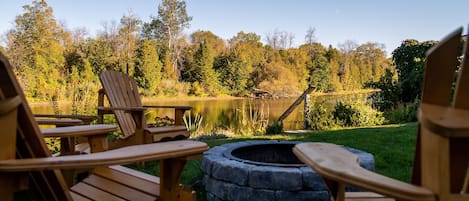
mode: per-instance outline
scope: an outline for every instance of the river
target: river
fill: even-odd
[[[252,132],[262,126],[274,123],[297,98],[265,99],[237,98],[235,99],[197,99],[183,98],[179,99],[176,98],[172,99],[165,99],[154,101],[145,101],[145,105],[188,105],[193,107],[190,112],[191,116],[202,115],[202,121],[201,125],[202,131],[206,134],[217,134],[229,131],[234,132]],[[299,129],[303,129],[303,124],[304,120],[303,113],[304,107],[302,102],[283,122],[285,130]],[[42,104],[32,104],[33,113],[47,113],[51,114],[55,113],[54,108],[58,108],[62,114],[70,114],[72,110],[71,103],[60,103],[58,107],[54,107],[52,103],[46,103]],[[174,119],[173,111],[169,109],[160,109],[146,114],[148,122],[151,122],[156,116],[161,117],[167,116]],[[95,111],[95,106],[92,105],[84,111]],[[330,98],[331,100],[337,98]]]

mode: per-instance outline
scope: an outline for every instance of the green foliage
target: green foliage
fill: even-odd
[[[191,135],[191,136],[195,136],[198,134],[199,134],[201,127],[203,118],[201,114],[196,114],[195,116],[191,116],[191,113],[190,110],[188,115],[184,114],[183,119],[184,122],[187,128]]]
[[[137,58],[135,64],[135,72],[134,76],[139,86],[144,89],[146,95],[159,95],[161,92],[160,86],[162,74],[162,64],[159,59],[158,55],[155,48],[155,42],[147,39],[143,39],[137,51]]]
[[[326,101],[312,101],[310,102],[314,104],[310,104],[308,111],[306,115],[306,119],[309,126],[312,130],[327,130],[336,127],[335,121],[333,116],[332,113],[332,109],[327,106]]]
[[[174,125],[175,121],[175,120],[167,116],[162,117],[156,116],[154,119],[155,122],[151,124],[151,126],[158,127],[163,127],[165,126]]]
[[[400,97],[402,102],[406,103],[411,102],[416,98],[420,97],[421,92],[426,51],[436,44],[438,41],[431,41],[419,42],[416,40],[404,40],[401,45],[392,52],[392,56],[398,73],[398,83],[400,90]]]
[[[341,122],[339,123],[343,126],[354,126],[355,123],[353,119],[356,114],[358,111],[350,105],[345,104],[341,101],[338,101],[335,106],[333,113],[333,116],[336,121]]]
[[[264,109],[258,110],[254,108],[264,108],[260,106],[254,106],[250,100],[247,107],[245,103],[239,108],[235,109],[234,114],[234,118],[232,121],[232,129],[236,135],[246,136],[261,135],[265,133],[265,129],[267,125],[267,120],[266,116],[268,111],[264,111]]]
[[[247,87],[249,78],[249,64],[245,62],[238,57],[232,53],[228,55],[222,55],[216,58],[214,62],[214,66],[213,66],[215,70],[219,76],[219,81],[222,87],[226,89],[226,91],[229,95],[240,96],[247,95],[248,91]]]
[[[47,147],[53,155],[54,154],[55,154],[60,152],[60,138],[45,138],[45,140]]]
[[[151,21],[143,25],[143,38],[155,39],[165,44],[166,48],[166,53],[164,65],[167,68],[166,73],[172,77],[179,73],[180,67],[179,68],[180,58],[179,53],[182,48],[178,37],[180,36],[184,28],[189,27],[189,22],[193,19],[187,13],[186,8],[186,4],[184,0],[163,0],[158,6],[158,15],[155,17],[151,15]]]
[[[327,106],[326,100],[322,101],[311,101],[312,103],[309,107],[307,114],[307,119],[309,127],[313,130],[326,130],[334,128],[343,127],[356,127],[371,126],[380,125],[384,123],[384,118],[382,113],[374,109],[370,104],[363,100],[363,97],[360,96],[344,102],[344,100],[338,100],[333,108]]]
[[[259,89],[272,92],[276,96],[297,96],[310,84],[315,85],[320,92],[332,92],[346,90],[360,90],[365,82],[376,82],[386,69],[391,68],[390,63],[379,44],[371,43],[360,45],[350,44],[348,48],[337,49],[330,46],[326,48],[321,44],[314,41],[310,30],[310,42],[297,48],[289,47],[287,39],[276,45],[261,43],[261,36],[254,33],[239,32],[226,42],[222,39],[209,31],[196,31],[186,38],[181,35],[182,31],[189,26],[191,19],[186,10],[185,0],[163,0],[158,8],[156,16],[152,16],[149,22],[143,22],[131,13],[124,14],[119,22],[103,22],[103,29],[94,37],[88,37],[84,29],[78,29],[72,32],[56,23],[52,10],[44,1],[37,1],[25,6],[25,13],[17,16],[14,28],[7,33],[7,48],[3,50],[10,59],[28,98],[35,100],[48,100],[54,95],[59,100],[72,100],[81,97],[71,89],[83,91],[82,84],[86,87],[92,87],[88,91],[96,90],[97,76],[102,72],[109,69],[124,72],[134,77],[145,96],[183,96],[187,95],[204,96],[248,96],[255,90]],[[289,36],[286,31],[273,36],[275,40],[282,36]]]
[[[220,90],[218,79],[218,75],[213,68],[213,62],[214,58],[212,53],[208,46],[208,41],[205,40],[202,44],[201,42],[199,49],[195,54],[194,62],[195,60],[195,69],[199,71],[200,75],[195,77],[196,81],[199,81],[205,90],[205,93],[211,96],[216,96],[219,92],[219,88]]]
[[[417,115],[418,111],[419,101],[417,98],[413,103],[409,104],[399,104],[391,110],[384,112],[384,115],[387,121],[392,124],[394,123],[398,123],[413,122],[417,121]]]
[[[376,82],[370,82],[366,83],[365,87],[369,87],[377,89],[380,89],[380,91],[371,95],[371,98],[373,102],[373,106],[377,108],[381,111],[388,111],[394,108],[399,103],[400,99],[400,89],[397,82],[394,78],[394,72],[388,69],[387,68],[385,74]]]
[[[65,60],[63,53],[63,47],[60,43],[64,41],[64,31],[58,24],[54,18],[52,8],[48,6],[45,1],[33,1],[31,5],[24,6],[25,13],[17,16],[15,20],[15,28],[9,32],[7,37],[8,53],[11,63],[16,71],[22,78],[21,80],[24,85],[25,94],[29,97],[45,100],[52,95],[54,90],[58,88],[64,82],[63,69]]]
[[[275,121],[274,123],[268,125],[266,128],[265,134],[269,135],[272,134],[279,134],[283,132],[283,124],[280,122]]]
[[[338,101],[333,112],[334,119],[335,119],[338,125],[345,127],[356,127],[371,126],[380,125],[384,123],[384,118],[382,113],[370,107],[372,106],[359,98],[349,103],[343,103],[342,101]]]

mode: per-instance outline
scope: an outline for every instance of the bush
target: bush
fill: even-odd
[[[346,101],[341,100],[337,101],[334,107],[329,106],[325,101],[311,101],[312,105],[309,107],[309,111],[307,113],[307,119],[310,129],[315,130],[323,130],[332,129],[338,127],[351,127],[372,126],[384,124],[385,118],[383,117],[383,113],[373,108],[371,104],[367,103],[363,96],[358,96]]]
[[[369,103],[368,105],[365,101],[357,100],[350,104],[347,104],[340,101],[336,103],[335,109],[333,113],[333,116],[336,121],[336,123],[342,126],[346,127],[357,126],[355,127],[367,126],[371,126],[380,125],[384,123],[384,118],[382,112],[375,110]]]
[[[313,101],[310,102],[313,103],[309,106],[309,110],[307,113],[307,122],[310,129],[315,130],[326,130],[335,127],[335,121],[331,112],[331,109],[328,108],[326,102],[324,101],[319,102]]]
[[[272,134],[279,134],[283,132],[283,124],[280,122],[275,121],[274,123],[267,126],[266,128],[266,132],[265,132],[267,135]]]
[[[413,103],[409,104],[399,104],[393,109],[384,113],[384,115],[388,121],[388,122],[392,124],[399,123],[413,122],[417,121],[417,114],[419,105],[419,101],[417,98]]]
[[[344,104],[344,103],[340,101],[336,103],[335,108],[333,112],[333,116],[335,120],[341,124],[343,126],[353,126],[354,124],[353,116],[357,116],[354,114],[359,113],[350,105]]]

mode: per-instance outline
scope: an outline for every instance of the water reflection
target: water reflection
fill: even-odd
[[[203,130],[206,134],[213,133],[218,133],[228,131],[232,131],[236,133],[249,132],[256,132],[262,127],[277,120],[280,116],[297,98],[267,99],[252,99],[248,98],[232,99],[184,99],[167,99],[155,101],[148,101],[144,104],[153,105],[189,105],[193,107],[191,111],[192,115],[200,114],[203,118],[202,125]],[[302,102],[283,122],[285,130],[298,129],[303,129],[303,124],[304,120],[303,113],[304,107]],[[174,112],[170,109],[159,109],[157,110],[149,110],[146,114],[148,120],[151,121],[157,116],[162,117],[166,116],[174,118]],[[37,105],[33,104],[32,109],[34,113],[54,113],[54,107],[50,104],[45,104]],[[59,104],[59,109],[62,114],[67,114],[71,113],[71,104]],[[337,97],[324,96],[322,97],[316,97],[311,100],[316,101],[330,100],[331,105],[334,104]],[[94,106],[90,106],[87,111],[94,111]]]

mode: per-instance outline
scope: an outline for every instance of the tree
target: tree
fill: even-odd
[[[140,31],[140,27],[142,22],[136,17],[134,15],[131,11],[126,15],[122,16],[120,20],[119,30],[118,30],[120,45],[121,43],[119,63],[123,71],[130,75],[133,75],[134,69],[133,62],[131,61],[135,56],[134,54],[137,48],[138,44]]]
[[[144,89],[148,95],[158,95],[161,91],[160,87],[160,83],[162,78],[162,64],[159,59],[158,54],[156,50],[156,45],[154,41],[147,39],[143,39],[140,44],[136,52],[135,69],[135,73],[134,75],[138,85]]]
[[[229,40],[229,49],[231,53],[235,55],[236,58],[239,58],[242,63],[247,65],[240,65],[245,69],[240,69],[240,71],[245,72],[251,76],[247,81],[247,89],[249,90],[253,88],[263,81],[263,74],[266,73],[262,69],[266,62],[266,58],[264,48],[260,40],[260,36],[254,33],[248,33],[240,32],[235,36]]]
[[[228,94],[236,96],[248,95],[247,86],[250,75],[247,68],[248,64],[244,62],[232,52],[226,55],[221,55],[215,59],[214,64],[214,70],[218,73],[221,86],[225,88]]]
[[[23,6],[25,13],[17,16],[15,20],[15,28],[9,31],[7,38],[8,54],[15,70],[19,75],[24,86],[24,90],[27,96],[42,99],[56,94],[56,90],[60,88],[59,86],[65,82],[63,74],[65,70],[64,65],[65,59],[63,55],[63,48],[62,43],[64,39],[64,31],[57,23],[53,14],[52,8],[48,6],[44,0],[40,1],[34,0],[32,4]]]
[[[317,41],[315,34],[316,30],[315,28],[311,27],[309,27],[306,33],[305,38],[305,43],[309,45],[311,45]]]
[[[329,91],[330,79],[330,71],[328,61],[326,55],[327,51],[322,45],[318,43],[314,43],[311,48],[310,58],[311,58],[310,62],[306,66],[309,71],[309,84],[316,87],[317,90],[326,92]]]
[[[274,50],[285,49],[291,48],[293,44],[294,40],[294,34],[286,32],[287,31],[281,31],[275,30],[274,33],[270,34],[269,34],[266,36],[267,40],[267,44],[271,46]]]
[[[409,39],[402,42],[401,45],[392,52],[392,57],[396,66],[396,69],[398,73],[398,83],[401,93],[401,101],[406,102],[413,102],[416,98],[420,97],[421,91],[421,87],[423,76],[425,57],[425,52],[434,45],[437,44],[437,41],[430,41],[420,42],[416,40]]]
[[[199,44],[204,42],[204,40],[207,40],[210,49],[212,49],[214,56],[217,56],[221,54],[226,48],[226,46],[225,41],[216,35],[209,31],[196,31],[190,35],[191,43],[198,46]]]
[[[215,96],[219,93],[219,89],[218,76],[213,68],[213,64],[214,58],[211,49],[207,47],[209,46],[206,40],[202,43],[201,43],[199,48],[194,55],[195,67],[200,73],[195,77],[196,81],[200,83],[204,88],[206,93],[211,96]]]
[[[186,9],[186,5],[185,1],[171,0],[162,0],[162,3],[158,7],[158,17],[151,16],[152,20],[148,23],[144,23],[143,29],[143,33],[144,37],[149,38],[155,39],[166,42],[166,46],[169,53],[170,58],[172,67],[174,72],[179,75],[180,69],[178,65],[178,54],[179,50],[183,48],[176,43],[182,32],[184,28],[189,27],[189,23],[192,19],[192,17],[188,16]]]

